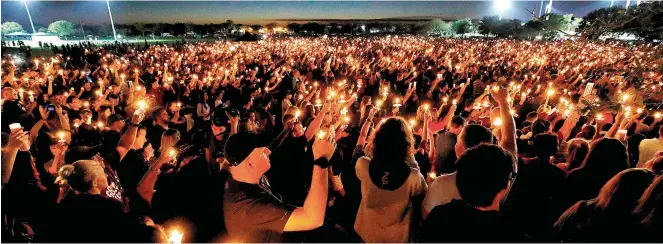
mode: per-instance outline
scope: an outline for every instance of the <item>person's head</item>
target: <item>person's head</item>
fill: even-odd
[[[143,144],[138,148],[135,150],[141,155],[142,155],[145,160],[148,161],[154,156],[154,148],[153,148],[151,143],[149,140],[145,140]]]
[[[596,127],[592,125],[584,125],[581,129],[580,134],[579,132],[578,137],[582,138],[586,140],[592,140],[597,132],[596,129]]]
[[[538,113],[535,111],[531,111],[533,112],[529,112],[526,116],[526,121],[532,122],[536,121],[538,117]]]
[[[491,143],[495,140],[494,136],[490,130],[480,125],[474,124],[469,124],[463,128],[458,136],[457,142],[455,146],[455,151],[456,155],[460,155],[468,149],[478,145],[482,143]]]
[[[80,113],[81,119],[84,123],[91,123],[92,117],[92,113],[91,111],[87,109],[82,109]]]
[[[548,132],[550,127],[550,122],[542,119],[537,119],[532,123],[531,128],[532,135],[535,136],[538,134]]]
[[[108,184],[102,163],[94,160],[80,160],[69,165],[65,165],[61,167],[58,173],[58,183],[69,185],[74,190],[81,193],[95,194],[99,194],[107,188]]]
[[[535,156],[539,157],[540,160],[545,161],[549,160],[549,158],[557,153],[558,149],[558,139],[556,135],[551,133],[545,133],[534,136],[533,141],[532,149],[533,147],[533,152]]]
[[[581,166],[589,151],[589,144],[586,140],[578,138],[574,138],[568,142],[567,153],[567,160],[568,166],[567,170],[570,171],[577,168]]]
[[[118,132],[122,132],[120,131],[125,127],[126,121],[125,123],[125,119],[122,115],[118,114],[112,114],[107,118],[107,122],[110,129]]]
[[[136,136],[136,140],[135,138],[133,145],[132,143],[132,149],[138,149],[143,148],[147,140],[146,135],[147,131],[145,126],[141,125],[138,125]]]
[[[406,158],[414,153],[414,144],[415,146],[414,138],[412,131],[406,121],[399,117],[392,117],[380,124],[375,133],[372,139],[371,146],[371,154],[375,161],[404,162]]]
[[[168,123],[166,122],[170,120],[170,117],[165,109],[161,108],[156,108],[152,113],[152,118],[155,123],[163,124]]]
[[[460,133],[465,125],[465,120],[463,117],[459,116],[454,116],[451,120],[449,126],[449,131],[457,135],[460,134]]]
[[[602,178],[611,177],[623,170],[627,169],[629,165],[628,160],[628,156],[626,146],[616,139],[612,138],[601,138],[591,143],[589,152],[582,165],[576,170],[587,170],[589,173]]]
[[[601,189],[596,199],[596,203],[597,207],[603,210],[616,211],[631,213],[637,205],[640,198],[645,190],[652,182],[654,176],[652,172],[646,169],[631,168],[620,172],[610,179]]]
[[[656,174],[663,174],[663,156],[661,156],[661,152],[660,150],[654,158],[653,158],[644,163],[643,168],[645,168],[649,169]]]
[[[69,97],[67,100],[67,102],[72,109],[75,110],[79,110],[81,107],[81,102],[79,98],[75,97]]]
[[[161,144],[159,148],[160,151],[164,151],[170,149],[175,146],[180,139],[180,134],[178,130],[174,129],[168,129],[162,134],[161,139]]]
[[[481,145],[471,148],[460,155],[456,163],[457,172],[456,175],[456,183],[460,196],[467,204],[476,208],[491,210],[498,210],[500,203],[506,196],[509,188],[516,174],[515,159],[511,154],[497,145],[481,144]]]
[[[119,104],[119,96],[116,94],[110,94],[108,97],[108,98],[110,102],[111,106],[118,106]]]
[[[661,202],[663,202],[663,174],[659,174],[653,181],[650,186],[646,189],[638,201],[638,204],[634,211],[634,213],[642,219],[643,224],[649,224],[653,217],[654,212],[657,211],[660,213],[663,209],[657,208],[657,205],[661,206]]]
[[[259,141],[256,134],[250,133],[242,132],[230,136],[227,141],[224,148],[224,153],[225,159],[229,162],[231,166],[229,171],[234,179],[244,182],[257,184],[261,178],[267,171],[271,167],[269,157],[271,153],[266,147],[258,147],[257,141]]]
[[[7,101],[13,101],[18,99],[19,98],[18,93],[14,88],[8,87],[6,87],[2,89],[2,99],[3,99]]]
[[[86,91],[90,91],[92,88],[92,83],[88,82],[85,82],[83,85],[83,89]]]

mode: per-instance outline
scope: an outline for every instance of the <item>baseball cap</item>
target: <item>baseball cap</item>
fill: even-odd
[[[260,141],[257,135],[253,133],[245,132],[240,132],[229,137],[224,147],[224,156],[229,162],[235,166],[242,162],[254,149],[260,146],[258,142]]]

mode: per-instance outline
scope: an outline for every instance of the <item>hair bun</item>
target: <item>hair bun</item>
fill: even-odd
[[[75,167],[72,165],[63,165],[58,172],[58,176],[54,182],[60,185],[66,185],[68,180],[67,179],[74,173]]]

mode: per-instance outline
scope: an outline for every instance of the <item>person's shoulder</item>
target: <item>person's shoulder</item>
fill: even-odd
[[[436,206],[433,208],[426,219],[428,221],[432,221],[437,223],[441,223],[449,221],[451,222],[455,221],[453,216],[461,210],[467,207],[467,206],[463,201],[459,200],[452,200],[451,202],[444,204]]]

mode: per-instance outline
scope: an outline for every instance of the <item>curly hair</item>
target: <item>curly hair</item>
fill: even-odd
[[[415,144],[414,137],[410,128],[406,121],[400,117],[392,117],[380,124],[376,131],[371,144],[371,154],[374,160],[381,162],[387,162],[400,163],[404,162],[406,158],[414,153],[414,146]]]

